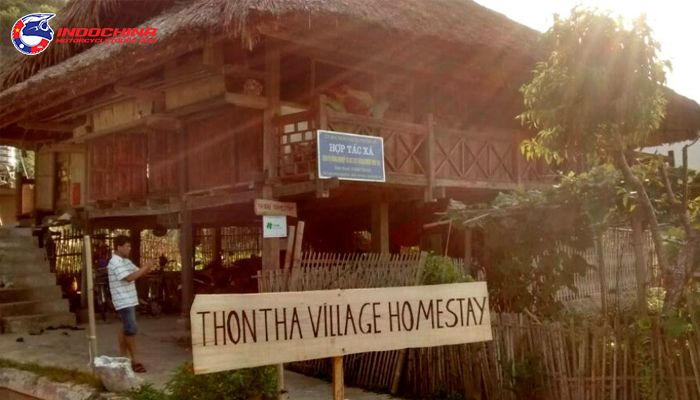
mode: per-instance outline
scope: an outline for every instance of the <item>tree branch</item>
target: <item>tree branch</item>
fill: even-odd
[[[668,274],[672,272],[669,266],[665,255],[663,239],[661,235],[661,231],[655,211],[652,205],[645,187],[642,182],[635,176],[628,163],[624,150],[618,150],[617,156],[617,160],[620,168],[626,181],[636,188],[640,196],[639,200],[648,222],[650,231],[651,231],[658,263],[660,269],[664,274]]]
[[[673,190],[665,163],[658,168],[663,181],[668,200],[673,210],[678,216],[683,226],[689,241],[695,237],[696,233],[693,228],[691,220],[687,208],[687,203],[678,201]],[[685,167],[684,186],[687,186],[687,160],[686,158]]]

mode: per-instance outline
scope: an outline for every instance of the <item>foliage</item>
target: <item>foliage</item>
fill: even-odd
[[[665,115],[666,100],[662,94],[666,71],[670,66],[669,62],[660,60],[658,54],[660,48],[643,16],[627,25],[623,19],[614,20],[609,14],[574,8],[568,18],[555,17],[554,24],[542,37],[542,43],[550,57],[536,65],[532,81],[521,88],[524,98],[525,110],[519,117],[524,124],[537,131],[537,136],[522,143],[522,149],[527,158],[542,157],[548,160],[582,160],[593,163],[608,159],[613,152],[639,147],[644,144],[649,134],[658,128]]]
[[[465,275],[454,265],[454,261],[449,257],[440,256],[431,254],[427,259],[421,282],[422,285],[430,285],[467,282],[472,282],[473,278],[469,275]]]
[[[510,389],[514,394],[516,399],[523,400],[533,400],[540,399],[544,396],[545,382],[545,375],[543,369],[541,357],[535,354],[528,353],[520,360],[515,361],[512,368],[505,359],[504,364],[503,371],[507,374],[510,381]]]
[[[159,390],[155,388],[150,384],[145,384],[139,388],[128,393],[127,394],[128,397],[133,400],[168,400],[168,395],[163,391]]]
[[[179,368],[167,385],[167,389],[170,393],[169,398],[173,400],[216,400],[220,399],[239,400],[270,400],[277,399],[276,369],[272,367],[265,367],[239,370],[200,375],[194,375],[192,363],[186,363]]]
[[[66,2],[66,0],[0,0],[0,32],[10,32],[16,21],[25,15],[33,13],[56,13]],[[10,40],[2,40],[0,43],[0,59],[7,59],[9,55],[16,51]]]
[[[468,206],[454,201],[447,210],[446,217],[455,220],[457,226],[481,229],[486,235],[484,251],[488,254],[488,262],[483,267],[489,286],[491,304],[497,312],[518,312],[529,311],[552,316],[561,310],[561,306],[554,297],[560,289],[567,287],[576,292],[574,281],[576,274],[582,274],[591,267],[577,251],[582,251],[592,246],[593,241],[592,226],[604,223],[609,217],[607,212],[593,218],[588,214],[602,210],[608,210],[614,202],[614,181],[603,171],[594,170],[590,175],[563,177],[562,184],[542,191],[529,191],[517,190],[511,193],[500,193],[491,204]],[[600,207],[599,203],[605,203],[606,207]]]
[[[103,386],[100,380],[92,374],[72,369],[66,369],[57,367],[45,366],[34,363],[24,363],[0,358],[0,368],[10,368],[30,372],[47,378],[52,381],[64,383],[67,382],[91,386],[102,391]]]

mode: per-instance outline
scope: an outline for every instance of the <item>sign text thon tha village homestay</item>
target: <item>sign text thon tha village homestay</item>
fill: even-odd
[[[191,310],[192,338],[194,369],[197,374],[369,352],[458,344],[492,340],[492,335],[486,282],[475,282],[426,286],[251,294],[197,295]]]

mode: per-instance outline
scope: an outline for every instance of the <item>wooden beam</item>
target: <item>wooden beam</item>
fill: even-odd
[[[188,210],[194,210],[246,203],[251,203],[251,207],[252,209],[252,204],[255,198],[259,197],[259,191],[254,190],[235,193],[188,198],[186,202]]]
[[[166,114],[155,114],[147,117],[146,126],[153,129],[159,130],[174,131],[179,132],[183,130],[183,122],[180,120]]]
[[[239,107],[257,109],[263,110],[268,109],[269,105],[267,97],[245,94],[237,93],[233,93],[227,92],[225,95],[226,102],[235,105]]]
[[[164,214],[175,213],[180,211],[181,207],[180,203],[172,203],[168,204],[143,206],[112,208],[101,209],[93,206],[87,206],[86,209],[88,209],[90,218],[124,217],[139,216],[154,216]]]
[[[226,64],[220,67],[222,72],[226,77],[232,77],[248,79],[255,79],[265,81],[266,77],[266,73],[262,71],[253,70],[239,65]]]
[[[131,97],[154,100],[155,101],[165,101],[165,95],[163,91],[154,90],[150,89],[146,89],[138,88],[130,86],[114,85],[114,91],[119,94],[124,96]]]
[[[45,145],[45,147],[48,151],[62,153],[87,153],[87,146],[83,145],[72,144],[62,143],[55,143],[51,144]]]
[[[75,125],[71,124],[65,124],[46,122],[22,122],[17,125],[22,128],[28,130],[36,130],[52,132],[72,133]]]
[[[144,133],[142,129],[145,129],[148,118],[140,118],[123,123],[101,130],[85,134],[65,141],[65,143],[82,143],[89,139],[92,139],[114,133],[129,131],[128,133]]]

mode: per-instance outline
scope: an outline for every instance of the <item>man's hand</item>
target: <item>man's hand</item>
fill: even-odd
[[[125,279],[129,282],[135,281],[137,279],[145,275],[150,272],[151,268],[148,266],[143,266],[136,271],[127,276]]]

